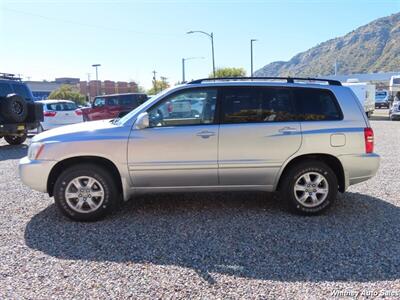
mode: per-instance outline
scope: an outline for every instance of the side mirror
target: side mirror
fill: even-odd
[[[149,117],[147,112],[142,112],[144,113],[139,114],[135,122],[135,128],[141,130],[139,129],[144,129],[149,127]]]

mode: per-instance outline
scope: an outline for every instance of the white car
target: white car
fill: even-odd
[[[41,100],[36,103],[43,103],[43,110],[44,120],[41,125],[38,129],[38,133],[39,132],[66,125],[78,123],[83,122],[83,117],[82,112],[73,101],[65,100]]]

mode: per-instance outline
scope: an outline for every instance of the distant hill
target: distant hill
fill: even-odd
[[[322,43],[304,52],[298,54],[288,61],[279,61],[273,62],[256,71],[255,76],[320,76],[334,74],[334,69],[335,59],[337,59],[338,67],[338,73],[343,74],[379,72],[400,71],[400,12],[390,16],[377,19],[349,33],[342,37],[335,38]]]

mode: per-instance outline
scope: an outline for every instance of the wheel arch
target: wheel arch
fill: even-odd
[[[65,159],[57,163],[51,170],[48,177],[47,184],[47,191],[50,197],[53,196],[53,191],[56,180],[65,169],[70,167],[74,165],[85,163],[91,163],[102,167],[111,172],[113,178],[116,184],[118,190],[121,194],[123,192],[122,179],[121,175],[118,169],[114,163],[110,160],[106,158],[97,156],[79,156],[77,157],[73,157]]]
[[[276,185],[276,190],[279,190],[282,182],[282,179],[287,171],[293,166],[305,160],[309,159],[313,159],[318,160],[327,164],[334,172],[337,178],[340,193],[345,191],[345,175],[343,166],[339,159],[333,155],[321,153],[316,153],[314,154],[306,154],[295,157],[288,161],[281,169],[278,182]]]

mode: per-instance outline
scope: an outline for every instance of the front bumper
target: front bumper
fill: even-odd
[[[30,187],[35,190],[46,193],[47,191],[47,183],[50,172],[57,162],[57,161],[30,160],[28,157],[25,157],[20,160],[19,165],[19,174],[21,179],[24,184]]]
[[[365,154],[343,155],[338,157],[342,164],[344,170],[345,178],[345,190],[351,185],[359,183],[367,180],[373,177],[377,172],[379,168],[380,162],[380,156],[375,153],[368,153],[370,154]]]

